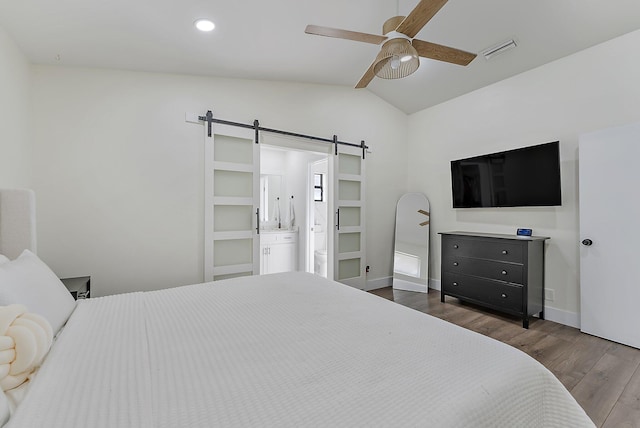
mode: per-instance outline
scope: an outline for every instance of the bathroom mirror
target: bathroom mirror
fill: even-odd
[[[277,198],[280,198],[280,213],[285,208],[283,195],[283,181],[281,175],[265,174],[261,174],[260,179],[260,220],[263,222],[277,222]]]
[[[402,196],[397,204],[394,255],[393,288],[407,291],[428,292],[428,285],[429,271],[428,267],[429,255],[429,201],[422,193],[409,193]]]

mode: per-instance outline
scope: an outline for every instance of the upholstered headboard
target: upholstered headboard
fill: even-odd
[[[35,195],[32,190],[22,189],[0,189],[0,253],[6,256],[10,259],[14,259],[20,255],[23,250],[28,249],[33,252],[36,253],[35,200]]]

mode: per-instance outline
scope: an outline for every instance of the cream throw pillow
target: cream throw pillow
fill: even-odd
[[[15,304],[0,307],[0,386],[4,391],[15,388],[25,382],[40,364],[51,347],[53,334],[51,327],[45,318],[36,314],[27,313],[26,306]]]

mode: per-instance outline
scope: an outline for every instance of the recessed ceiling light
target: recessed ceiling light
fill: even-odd
[[[211,21],[207,19],[199,19],[194,22],[194,24],[198,30],[205,32],[209,32],[213,30],[215,28],[215,24]]]

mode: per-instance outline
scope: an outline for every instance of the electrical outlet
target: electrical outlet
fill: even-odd
[[[555,295],[555,291],[552,289],[545,288],[545,301],[550,301],[550,302],[554,301]]]

